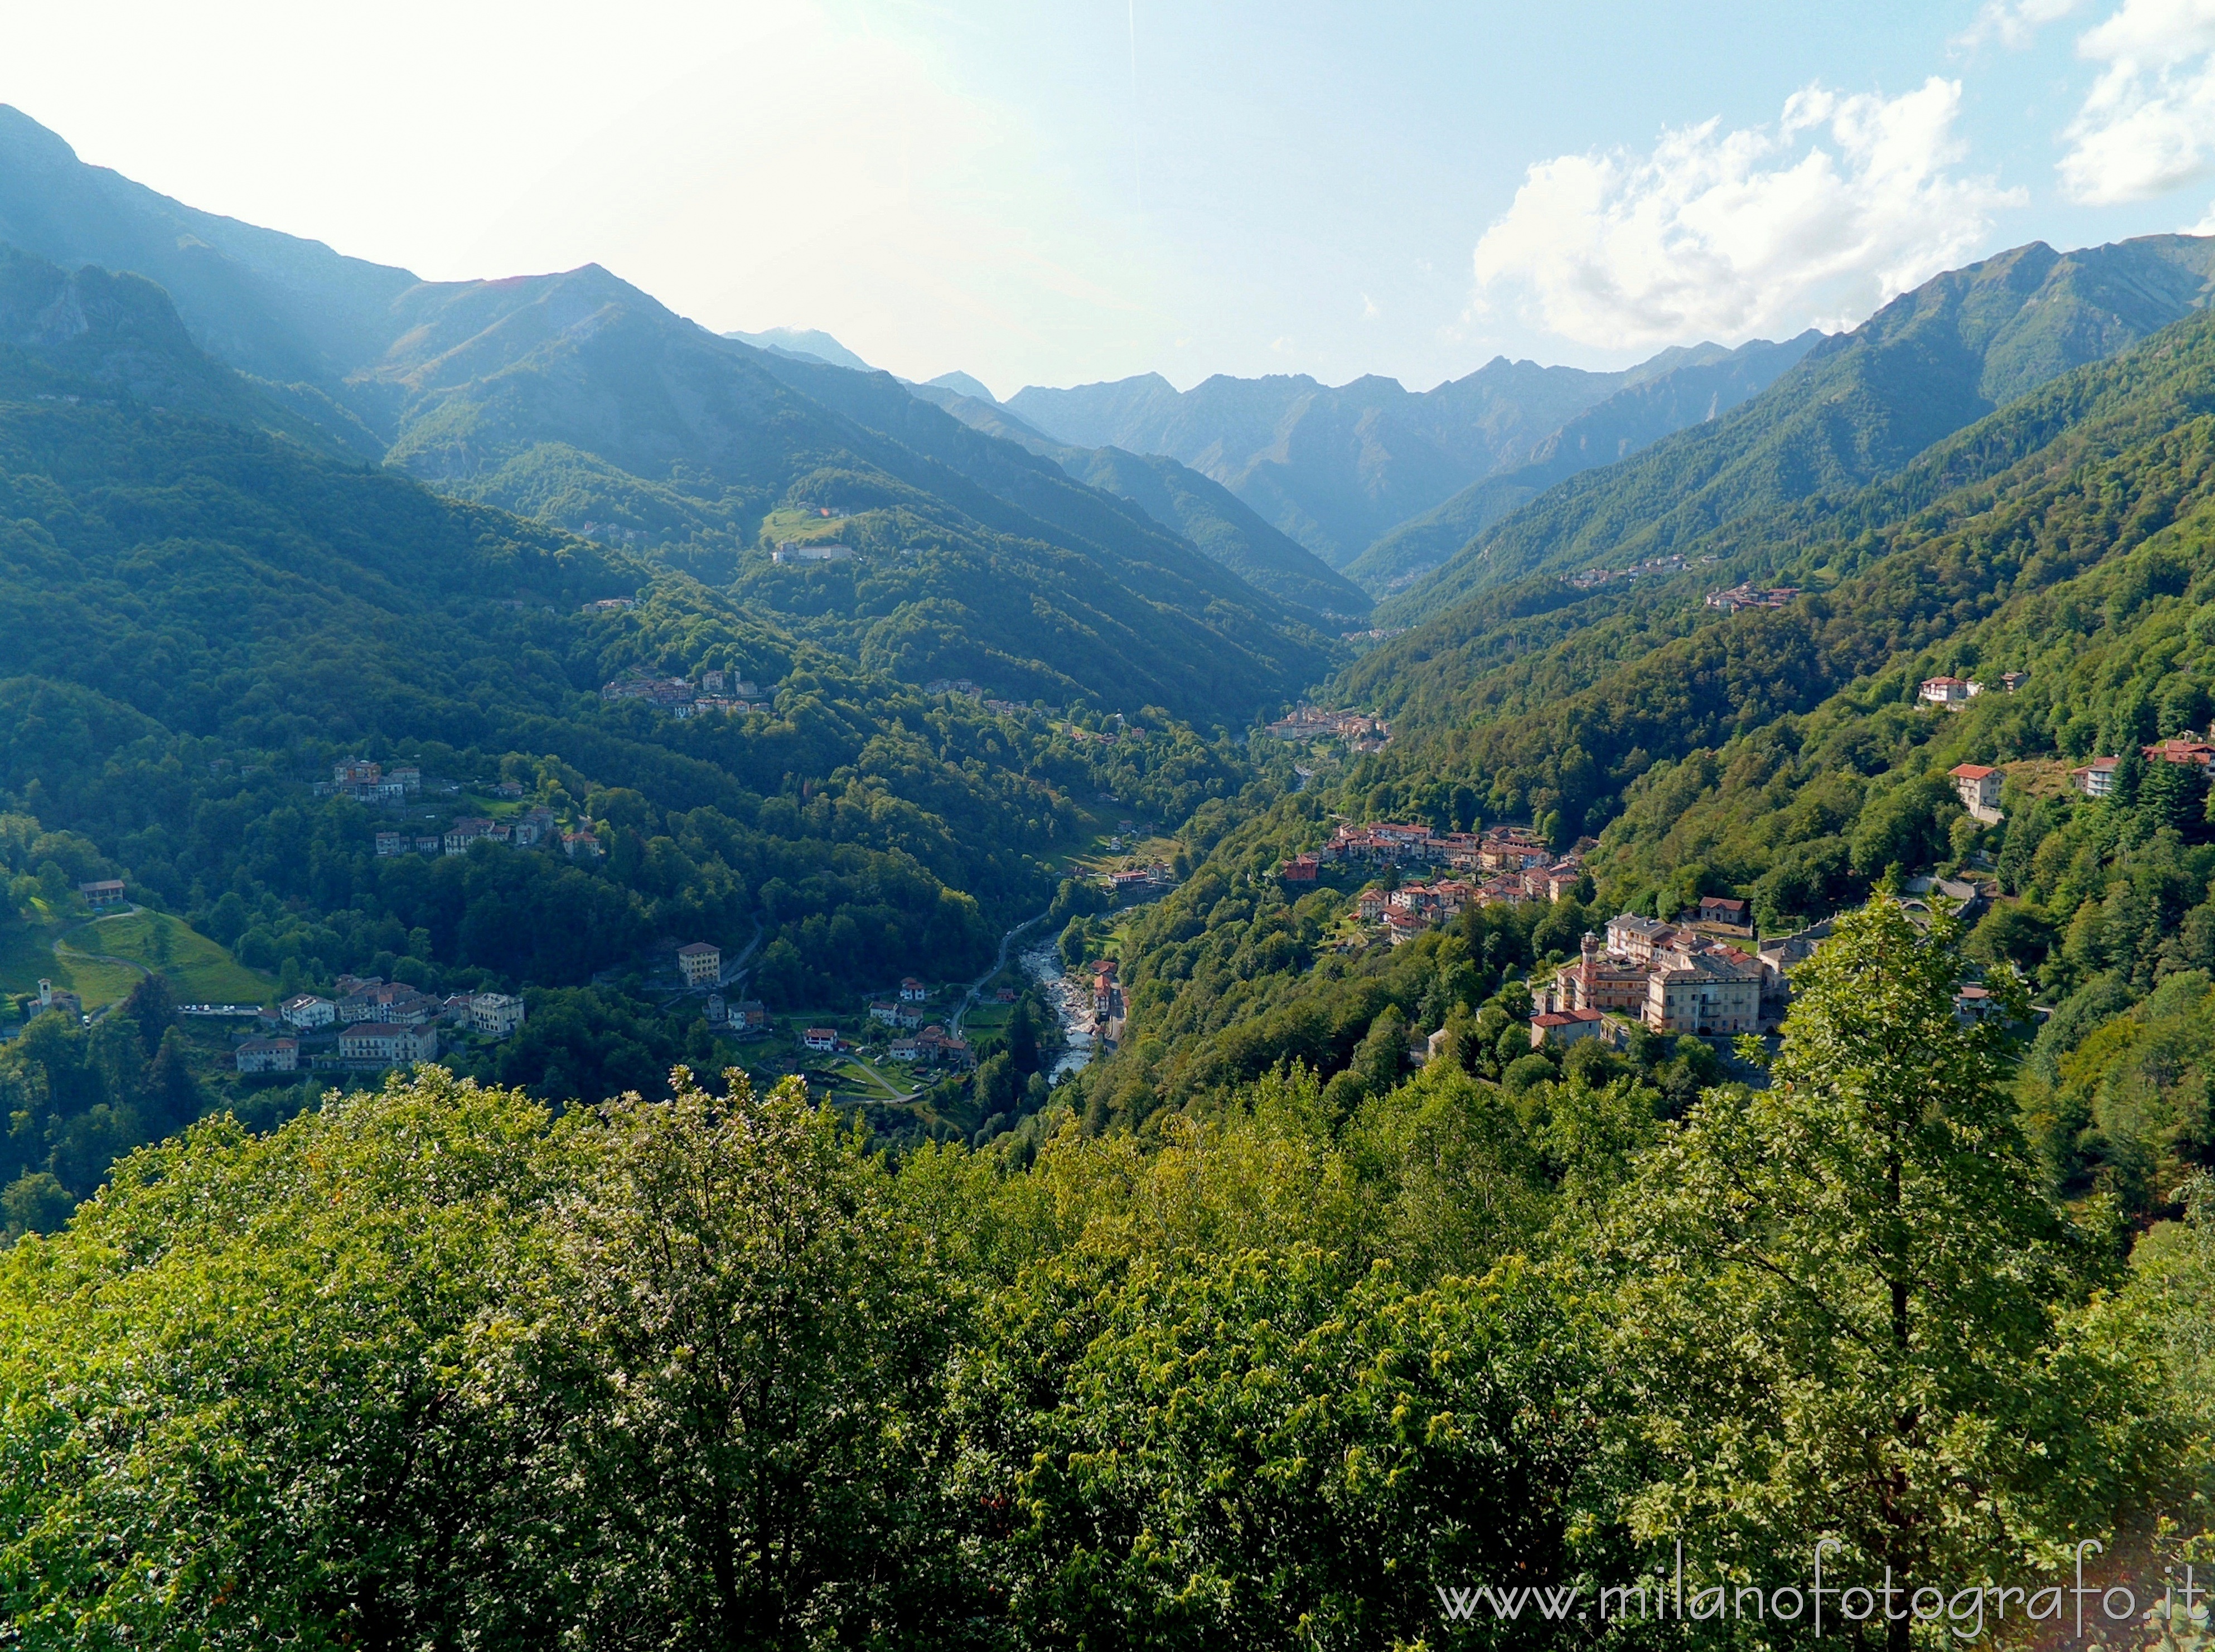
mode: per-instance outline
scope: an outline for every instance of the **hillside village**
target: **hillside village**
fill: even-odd
[[[1741,897],[1705,895],[1671,921],[1624,912],[1582,939],[1579,955],[1534,984],[1530,1032],[1534,1050],[1595,1037],[1618,1043],[1632,1024],[1657,1034],[1721,1040],[1776,1034],[1789,1003],[1789,971],[1813,954],[1832,920],[1778,939],[1758,940],[1750,903]],[[1396,947],[1485,906],[1590,899],[1592,884],[1583,857],[1598,845],[1589,838],[1557,854],[1529,828],[1510,825],[1476,832],[1441,832],[1418,823],[1338,823],[1328,843],[1280,861],[1277,874],[1290,891],[1316,884],[1334,872],[1385,874],[1357,891],[1352,908],[1363,931]],[[1900,897],[1911,920],[1926,923],[1937,906],[1968,922],[1985,910],[1993,891],[1977,881],[1925,877],[1908,881]],[[1971,811],[1991,810],[1999,791],[1998,770],[1963,764],[1953,778]],[[1965,1019],[1982,1014],[1991,1001],[1985,987],[1964,988],[1959,1008]],[[1466,875],[1405,882],[1404,872],[1443,867]]]

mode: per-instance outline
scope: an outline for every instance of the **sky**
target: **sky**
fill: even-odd
[[[1374,372],[1423,389],[1500,356],[1608,368],[1676,346],[1845,327],[1936,272],[2033,239],[2063,248],[2215,225],[2215,0],[1761,0],[1323,4],[1303,0],[435,0],[0,1],[0,96],[63,135],[83,156],[188,202],[442,279],[537,272],[598,262],[715,330],[820,327],[874,364],[916,379],[963,370],[998,393],[1157,372],[1183,389],[1212,374],[1306,373],[1331,384]]]

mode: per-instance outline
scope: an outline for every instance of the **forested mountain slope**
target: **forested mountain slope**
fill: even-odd
[[[1427,659],[1381,649],[1357,667],[1356,683],[1385,699],[1405,673],[1392,745],[1344,767],[1321,793],[1253,798],[1229,820],[1193,879],[1130,931],[1121,957],[1134,1033],[1082,1083],[1086,1104],[1102,1125],[1168,1104],[1200,1105],[1290,1055],[1316,1066],[1349,1095],[1371,1092],[1400,1070],[1399,1028],[1429,1029],[1493,994],[1506,971],[1571,952],[1586,927],[1625,908],[1671,916],[1700,892],[1749,897],[1767,934],[1828,915],[1893,878],[1986,866],[2012,896],[1977,934],[1977,957],[2015,961],[2060,1006],[2028,1081],[2050,1173],[2072,1189],[2127,1174],[2141,1202],[2187,1173],[2198,1148],[2163,1135],[2189,1086],[2163,1077],[2154,1114],[2127,1114],[2128,1073],[2069,1087],[2063,1057],[2179,970],[2215,970],[2206,774],[2162,762],[2122,781],[2113,805],[2069,800],[2062,771],[2215,717],[2204,609],[2215,566],[2215,319],[2201,311],[2122,356],[2073,370],[1937,446],[1911,468],[1828,511],[1801,506],[1794,534],[1740,550],[1813,590],[1782,609],[1719,615],[1699,603],[1712,571],[1541,603],[1537,586],[1485,597],[1495,658]],[[1344,896],[1278,884],[1278,860],[1327,837],[1334,809],[1350,818],[1535,819],[1559,841],[1597,832],[1588,903],[1484,908],[1431,954],[1380,947],[1348,959],[1329,945]],[[1961,762],[2013,764],[2003,827],[1976,827],[1946,773]],[[1960,714],[1917,707],[1917,683],[1947,670],[1992,684]],[[1512,1009],[1483,1030],[1483,1050],[1521,1035]],[[1657,1049],[1654,1082],[1698,1087]],[[2098,1109],[2114,1146],[2074,1138]],[[2148,1058],[2137,1035],[2113,1034],[2132,1063]],[[2030,674],[2016,694],[1997,689],[2006,670]]]
[[[1164,455],[1141,456],[1115,447],[1081,448],[1048,437],[1022,422],[1001,405],[936,385],[909,386],[910,393],[938,406],[972,427],[1017,444],[1054,462],[1080,481],[1137,505],[1157,523],[1184,537],[1255,588],[1328,621],[1343,621],[1368,613],[1368,596],[1310,552],[1271,526],[1222,484]]]
[[[187,405],[259,413],[254,390],[148,318],[158,291],[116,277],[132,306],[84,305],[85,327],[55,341],[0,346],[0,854],[8,874],[0,949],[20,974],[34,932],[20,915],[65,911],[76,881],[120,876],[136,900],[183,920],[295,992],[351,971],[399,977],[433,992],[530,991],[536,1030],[497,1052],[501,1075],[555,1098],[660,1088],[679,1054],[711,1066],[721,1057],[696,1013],[688,1030],[594,982],[668,936],[709,936],[735,953],[756,943],[751,989],[773,1004],[840,1004],[867,984],[982,970],[1007,927],[1044,909],[1087,801],[1112,785],[1132,806],[1177,816],[1235,782],[1208,749],[1167,720],[1098,755],[1035,719],[999,718],[961,698],[931,700],[792,634],[688,577],[206,411],[169,410],[131,393],[183,384]],[[57,1199],[89,1194],[116,1153],[184,1123],[86,1055],[87,1034],[50,1017],[52,1036],[5,1049],[0,1092],[11,1098],[0,1186],[46,1177]],[[488,842],[466,854],[390,854],[379,831],[440,830],[505,783],[598,845],[581,857]],[[447,785],[426,825],[310,790],[336,758],[412,762]],[[646,701],[604,701],[600,685],[632,671],[696,680],[708,669],[758,683],[748,713],[680,719]],[[40,282],[99,297],[112,278],[30,269]]]
[[[21,165],[0,170],[0,217],[33,251],[76,264],[117,255],[175,284],[187,328],[213,352],[271,377],[294,373],[306,384],[265,387],[335,443],[372,452],[447,492],[660,553],[668,564],[725,585],[747,564],[745,597],[825,646],[917,680],[973,676],[1004,695],[1095,696],[1134,713],[1147,706],[1235,723],[1297,694],[1329,659],[1323,636],[1140,511],[907,395],[894,381],[716,338],[598,268],[494,282],[426,283],[304,242],[202,216],[75,158],[60,140],[11,110],[0,118],[0,140]],[[770,572],[764,522],[776,510],[827,505],[853,511],[872,566]]]
[[[1617,567],[1678,552],[1725,524],[1821,494],[1844,492],[1900,468],[1928,446],[2071,367],[2113,355],[2204,303],[2215,265],[2215,237],[2151,236],[2061,255],[2038,242],[1938,278],[1895,300],[1857,329],[1821,344],[1762,395],[1727,415],[1666,437],[1629,460],[1573,476],[1479,535],[1431,578],[1380,609],[1380,621],[1408,624],[1442,613],[1467,595],[1536,572],[1569,573],[1594,565]]]
[[[1347,576],[1380,595],[1402,587],[1451,556],[1476,535],[1570,475],[1628,457],[1669,434],[1719,417],[1761,392],[1816,346],[1825,335],[1813,330],[1777,344],[1757,340],[1725,353],[1699,352],[1666,371],[1635,380],[1565,423],[1539,444],[1525,463],[1500,469],[1381,536],[1347,568]]]
[[[1647,765],[1790,711],[1805,712],[1850,682],[1958,629],[2023,590],[2071,577],[2096,560],[2127,549],[2196,499],[2175,457],[2215,405],[2215,327],[2198,315],[2126,356],[2066,375],[1940,445],[1899,478],[1871,486],[1858,500],[1809,518],[1802,538],[1768,547],[1776,578],[1821,587],[1786,608],[1722,617],[1698,607],[1694,588],[1719,576],[1697,569],[1663,602],[1653,592],[1612,626],[1650,627],[1660,645],[1641,653],[1632,638],[1611,664],[1580,634],[1512,668],[1531,682],[1518,707],[1501,706],[1497,679],[1471,678],[1457,654],[1373,656],[1355,669],[1359,682],[1396,686],[1413,739],[1402,760],[1416,766],[1479,774],[1494,809],[1560,808],[1570,829],[1595,829],[1611,816],[1617,791]],[[1694,619],[1684,630],[1671,610]]]

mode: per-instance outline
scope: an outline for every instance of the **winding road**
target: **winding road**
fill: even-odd
[[[962,1002],[951,1019],[948,1030],[956,1037],[962,1036],[962,1024],[968,1010],[974,1005],[984,985],[1006,969],[1010,950],[1016,937],[1050,916],[1050,908],[1010,929],[1003,937],[994,964],[967,987]]]

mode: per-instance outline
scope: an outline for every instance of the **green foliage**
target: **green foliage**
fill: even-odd
[[[1678,1536],[1719,1563],[1748,1565],[1835,1533],[1838,1569],[1907,1577],[1983,1576],[2000,1555],[2032,1566],[2129,1498],[2157,1490],[2169,1469],[2142,1371],[2110,1355],[2077,1317],[2104,1272],[2097,1235],[2076,1231],[2042,1199],[2007,1093],[2008,1061],[1997,1023],[1962,1029],[1951,1008],[1960,966],[1942,929],[1926,940],[1891,902],[1841,920],[1838,936],[1801,970],[1785,1043],[1764,1091],[1715,1090],[1641,1166],[1607,1233],[1611,1361],[1625,1387],[1630,1527],[1649,1543]]]
[[[1813,1532],[1845,1540],[1832,1574],[2051,1563],[2056,1544],[2181,1497],[2206,1399],[2204,1222],[2161,1236],[2111,1307],[2113,1231],[2083,1232],[2043,1197],[2007,1110],[2003,1036],[1954,1020],[1958,959],[1881,905],[1818,952],[1770,1090],[1714,1089],[1675,1126],[1620,1057],[1586,1048],[1517,1094],[1441,1060],[1341,1116],[1311,1072],[1283,1070],[1140,1137],[1087,1135],[1065,1107],[1027,1154],[923,1145],[892,1162],[790,1086],[709,1095],[679,1068],[666,1099],[566,1112],[427,1070],[254,1135],[220,1118],[130,1157],[64,1229],[0,1254],[0,1612],[33,1645],[470,1643],[948,1643],[1280,1646],[1319,1625],[1361,1642],[1429,1637],[1442,1582],[1619,1580],[1671,1537],[1757,1577],[1799,1563]],[[4,1208],[23,1229],[44,1227],[40,1185],[16,1185]],[[1502,1645],[1552,1635],[1536,1613],[1498,1625]]]

